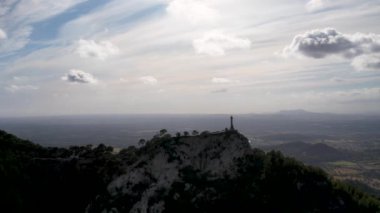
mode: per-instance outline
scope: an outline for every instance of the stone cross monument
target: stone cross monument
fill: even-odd
[[[233,116],[231,116],[230,119],[230,130],[236,130],[234,129],[233,120]]]

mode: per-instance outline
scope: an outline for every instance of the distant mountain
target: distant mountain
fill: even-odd
[[[172,115],[101,115],[24,118],[16,118],[0,119],[0,128],[24,138],[30,139],[34,142],[45,146],[68,147],[71,145],[85,145],[89,143],[97,145],[101,143],[123,148],[133,145],[137,145],[139,138],[151,138],[155,134],[156,130],[165,127],[171,134],[180,131],[191,131],[195,129],[204,129],[215,131],[225,128],[225,124],[229,122],[227,115],[196,115],[174,114]],[[273,135],[277,135],[283,138],[287,135],[299,136],[300,138],[291,140],[316,141],[330,138],[337,139],[343,139],[363,141],[373,141],[380,137],[379,129],[380,127],[380,117],[372,116],[327,114],[305,112],[301,110],[297,115],[297,111],[267,114],[243,114],[235,116],[235,126],[251,140],[255,137]],[[308,137],[312,140],[304,139],[301,137]]]
[[[296,109],[294,110],[283,110],[276,113],[274,113],[271,115],[284,116],[294,119],[301,119],[322,120],[353,120],[372,119],[379,119],[380,115],[376,114],[350,114],[330,113],[324,113],[312,112],[301,109]]]
[[[323,114],[321,113],[317,113],[311,112],[301,109],[298,109],[294,110],[283,110],[278,112],[277,114],[290,115],[294,115],[309,114]]]
[[[303,142],[291,142],[274,146],[270,146],[263,148],[268,151],[273,150],[280,151],[286,155],[297,159],[303,162],[313,164],[317,164],[323,162],[337,161],[342,160],[346,160],[350,157],[350,153],[338,150],[323,143],[311,144]]]
[[[140,148],[130,147],[115,153],[112,147],[101,145],[94,147],[88,146],[64,148],[45,148],[0,131],[0,186],[2,191],[0,199],[1,208],[9,212],[151,212],[247,212],[247,210],[254,212],[378,212],[380,208],[380,201],[347,185],[333,180],[320,169],[307,166],[291,158],[287,158],[278,152],[265,153],[257,149],[251,149],[247,138],[236,131],[226,131],[214,133],[205,132],[198,134],[172,137],[163,130],[148,141],[140,140]],[[327,147],[317,148],[323,151]]]
[[[311,112],[300,109],[297,110],[284,110],[277,113],[272,114],[279,117],[281,117],[291,119],[298,119],[305,120],[303,119],[310,120],[318,121],[325,120],[334,120],[339,119],[337,120],[351,118],[354,116],[352,115],[335,114],[331,113],[321,113]],[[357,115],[355,115],[356,119]]]

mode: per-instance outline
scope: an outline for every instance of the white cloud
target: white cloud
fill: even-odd
[[[265,97],[271,99],[276,99],[281,103],[282,107],[286,106],[290,106],[293,108],[299,106],[303,106],[303,108],[315,109],[332,111],[332,110],[339,113],[343,113],[347,112],[352,113],[365,112],[364,107],[368,110],[367,112],[374,110],[376,112],[378,112],[378,105],[380,101],[380,87],[366,87],[368,88],[344,89],[345,88],[340,89],[323,91],[313,91],[297,92],[289,95],[273,96]]]
[[[0,27],[0,40],[6,39],[7,37],[7,36],[6,32],[2,29]]]
[[[83,72],[85,71],[75,69],[71,69],[66,75],[62,77],[62,80],[74,83],[83,83],[96,84],[98,81],[94,76],[89,73]]]
[[[192,24],[198,24],[213,23],[217,21],[219,17],[219,15],[218,11],[212,8],[208,5],[206,1],[202,0],[172,0],[168,5],[166,9],[166,11],[177,19],[183,19],[190,22]]]
[[[323,11],[329,12],[325,10],[332,9],[337,9],[333,12],[336,14],[337,12],[336,10],[340,10],[349,9],[349,10],[355,7],[355,6],[359,6],[361,8],[366,8],[361,6],[369,2],[375,2],[370,0],[365,2],[361,2],[356,0],[308,0],[305,6],[306,11],[311,13]],[[372,7],[369,3],[367,6]]]
[[[365,71],[380,70],[380,54],[373,54],[369,55],[364,55],[357,57],[353,60],[352,65],[357,70],[361,71]]]
[[[314,58],[323,58],[332,55],[339,55],[346,58],[351,58],[355,57],[359,55],[380,52],[380,35],[372,34],[366,34],[358,33],[350,35],[341,33],[332,28],[327,28],[325,29],[318,29],[306,32],[306,33],[295,36],[291,44],[284,49],[284,54],[287,55],[295,54],[299,54]]]
[[[295,36],[291,44],[283,49],[283,55],[287,56],[292,55],[301,55],[318,59],[334,55],[340,56],[347,59],[353,59],[352,65],[359,70],[363,70],[363,68],[378,69],[378,65],[380,49],[380,35],[376,34],[365,34],[361,33],[349,34],[344,34],[339,32],[332,28],[319,29],[306,32],[306,33]]]
[[[379,101],[380,99],[380,88],[376,87],[374,88],[365,88],[346,90],[339,91],[325,92],[320,92],[306,93],[304,97],[300,96],[305,100],[313,100],[321,103],[328,102],[348,103],[351,102],[373,101]]]
[[[44,34],[34,29],[32,45],[22,54],[13,53],[12,60],[2,56],[0,82],[3,88],[8,85],[44,85],[44,89],[37,90],[30,98],[31,108],[37,113],[43,114],[49,112],[81,113],[88,102],[94,103],[89,113],[96,112],[213,112],[212,105],[220,105],[217,112],[246,112],[272,109],[277,110],[282,107],[281,97],[287,97],[292,92],[302,92],[335,89],[344,91],[355,86],[372,86],[379,82],[379,76],[368,73],[353,73],[347,76],[346,70],[351,70],[347,66],[353,59],[344,64],[338,59],[286,61],[273,57],[273,52],[282,49],[290,35],[295,35],[311,26],[323,26],[327,23],[332,26],[338,26],[344,33],[361,32],[369,32],[380,33],[377,22],[379,15],[375,1],[365,0],[365,3],[352,0],[338,0],[348,2],[350,6],[343,5],[335,10],[326,10],[322,13],[314,14],[306,14],[304,6],[309,0],[302,1],[286,0],[282,1],[222,0],[188,0],[189,4],[193,2],[206,9],[200,15],[193,16],[199,11],[185,7],[179,8],[180,13],[163,14],[162,7],[165,3],[171,4],[173,0],[111,0],[87,12],[82,13],[78,17],[58,23],[48,36],[35,37]],[[209,57],[196,55],[192,46],[194,39],[201,39],[204,34],[215,30],[244,39],[248,38],[252,40],[251,49],[242,51],[216,47],[218,53],[229,57]],[[91,86],[72,95],[70,102],[58,99],[54,101],[54,106],[47,104],[52,102],[50,94],[65,91],[66,81],[56,82],[51,80],[52,76],[58,80],[72,68],[79,68],[92,74],[98,79],[100,85],[96,85],[98,93],[94,97],[91,84],[77,86]],[[15,40],[15,31],[28,26],[41,26],[46,23],[50,25],[60,20],[52,19],[41,20],[45,10],[39,10],[40,17],[19,14],[17,20],[28,20],[28,23],[14,22],[7,14],[0,18],[0,27],[6,31],[8,39],[0,41],[0,45],[5,42],[9,48],[18,42],[19,47],[27,43],[30,34],[26,33]],[[102,61],[96,58],[83,60],[76,51],[79,38],[94,41],[97,45],[102,41],[110,41],[122,51],[118,56]],[[189,103],[177,103],[161,108],[162,97],[152,92],[161,89],[165,89],[165,98],[175,99],[184,95],[190,97]],[[4,96],[0,101],[1,109],[9,108],[6,102],[19,106],[20,110],[12,110],[16,113],[25,113],[22,105]],[[153,75],[159,80],[155,86],[144,85],[139,76]],[[212,77],[225,78],[229,80],[242,79],[241,86],[234,83],[212,83]],[[31,78],[31,82],[8,82],[10,75],[27,76]],[[211,96],[209,92],[224,88],[232,90],[222,96]],[[327,80],[333,76],[348,78],[344,83],[334,84]],[[29,17],[33,20],[40,19],[42,25],[30,24]],[[227,102],[232,98],[237,103],[230,109]],[[253,96],[263,100],[257,107],[254,103]],[[19,2],[44,2],[41,0],[15,0]],[[267,98],[266,90],[271,91],[276,98]],[[108,82],[106,86],[99,90],[103,80]],[[298,108],[310,106],[304,102],[299,104]],[[125,95],[135,100],[120,100]],[[67,105],[79,106],[68,111]],[[30,10],[43,6],[35,4]],[[349,110],[352,105],[348,105],[343,108]],[[66,4],[67,0],[55,2]],[[333,107],[326,106],[330,110],[337,110]],[[363,111],[369,109],[363,104]],[[101,70],[113,70],[106,73]],[[58,36],[46,41],[51,36]],[[119,81],[120,76],[126,78]],[[121,107],[115,111],[116,106]]]
[[[30,81],[28,77],[24,76],[13,76],[8,82],[6,87],[4,88],[9,92],[14,93],[18,92],[27,91],[37,90],[40,89],[36,86],[29,83]]]
[[[225,55],[227,50],[236,49],[249,49],[251,45],[251,41],[247,39],[244,39],[233,36],[222,34],[224,33],[215,32],[211,32],[210,33],[206,33],[203,37],[196,39],[193,42],[193,46],[196,52],[200,54],[206,54],[212,56],[221,56]]]
[[[17,21],[24,22],[29,22],[29,23],[41,21],[48,18],[61,13],[71,7],[87,0],[68,0],[62,1],[40,0],[20,0],[12,10],[10,15]],[[26,21],[25,18],[29,18]]]
[[[13,76],[12,80],[15,82],[26,82],[30,79],[26,76]]]
[[[32,32],[32,28],[29,26],[23,26],[25,27],[21,27],[14,30],[9,34],[7,34],[7,38],[5,42],[0,43],[0,54],[3,53],[7,53],[19,50],[20,49],[27,45],[30,39],[29,38]]]
[[[213,83],[220,84],[232,83],[233,81],[227,78],[221,78],[215,77],[211,79],[212,84]]]
[[[5,53],[16,51],[23,48],[29,43],[31,34],[33,29],[33,24],[39,22],[43,21],[54,16],[63,12],[69,8],[77,4],[87,0],[68,0],[62,1],[40,0],[18,0],[20,1],[12,0],[6,0],[0,2],[0,25],[3,29],[7,29],[7,40],[1,43],[0,48],[0,54]]]
[[[10,92],[14,93],[20,91],[24,91],[37,90],[38,88],[38,87],[31,85],[19,85],[14,84],[7,86],[5,89]]]
[[[312,12],[318,11],[323,9],[327,7],[329,2],[326,0],[311,0],[307,2],[306,6],[305,6],[307,11]]]
[[[119,78],[119,82],[124,83],[130,82],[129,81],[129,80],[125,78]]]
[[[2,16],[6,14],[17,1],[18,0],[3,0],[1,1],[0,2],[0,16]]]
[[[142,76],[144,77],[140,77],[139,79],[143,84],[150,85],[155,85],[159,82],[158,81],[155,77],[151,76]]]
[[[78,46],[76,50],[80,57],[85,58],[96,58],[102,60],[104,60],[111,56],[113,56],[119,54],[119,49],[110,42],[108,41],[95,42],[94,40],[88,40],[80,39],[78,42]]]

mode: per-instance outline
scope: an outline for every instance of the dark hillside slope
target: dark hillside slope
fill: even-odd
[[[93,148],[89,146],[85,147],[71,147],[70,149],[56,148],[44,148],[27,141],[18,138],[3,131],[0,131],[0,212],[83,212],[90,201],[99,193],[105,190],[106,184],[115,176],[119,174],[121,162],[112,153],[112,147],[106,147],[103,145]]]
[[[5,212],[220,212],[291,212],[378,212],[380,208],[379,200],[344,184],[331,180],[322,170],[304,165],[296,160],[284,157],[279,151],[266,153],[257,149],[251,149],[246,138],[236,131],[227,131],[214,134],[206,133],[195,136],[184,136],[172,137],[167,134],[157,135],[140,148],[130,147],[115,155],[111,147],[100,145],[94,148],[92,146],[64,148],[45,148],[17,138],[4,132],[0,132],[0,182],[1,186],[0,209]]]

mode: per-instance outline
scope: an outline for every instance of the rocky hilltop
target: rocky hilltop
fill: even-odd
[[[86,212],[90,213],[147,212],[245,212],[249,211],[264,212],[379,212],[380,204],[378,199],[332,179],[320,169],[307,166],[291,158],[284,157],[279,151],[266,153],[257,149],[252,149],[246,137],[234,129],[215,133],[206,132],[192,136],[172,136],[162,131],[150,140],[141,142],[139,147],[130,147],[115,153],[112,147],[101,145],[95,147],[45,148],[0,131],[0,186],[3,192],[0,198],[2,206],[10,212]]]
[[[119,198],[130,197],[136,200],[131,207],[130,212],[163,212],[165,209],[165,201],[160,199],[161,196],[168,193],[172,185],[177,182],[182,180],[181,172],[188,170],[196,171],[201,174],[206,174],[214,179],[218,179],[227,175],[234,176],[234,160],[241,158],[247,154],[250,150],[248,139],[236,131],[230,131],[215,133],[208,133],[196,136],[171,137],[168,135],[154,138],[150,141],[142,148],[140,157],[136,162],[125,168],[124,174],[118,177],[109,184],[108,189],[109,194],[112,199],[107,199],[107,201]],[[140,189],[136,190],[137,185]],[[108,205],[112,206],[112,202]]]

